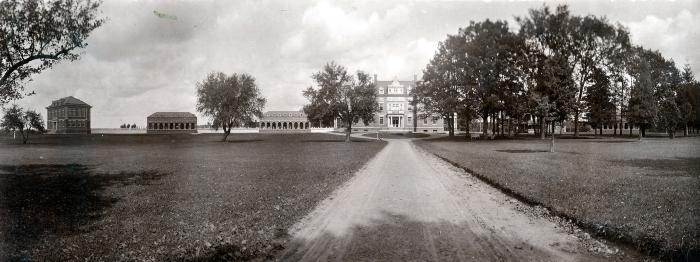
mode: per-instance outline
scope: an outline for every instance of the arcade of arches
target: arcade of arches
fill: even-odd
[[[260,129],[263,130],[306,130],[310,129],[310,123],[307,121],[266,121],[264,120],[260,122]]]

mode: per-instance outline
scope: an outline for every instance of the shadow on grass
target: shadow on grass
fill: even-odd
[[[528,150],[525,149],[521,150],[495,150],[499,152],[512,153],[547,153],[550,151],[546,150]]]
[[[700,156],[695,158],[686,158],[664,159],[636,159],[612,161],[611,162],[624,166],[632,166],[634,167],[651,169],[655,171],[662,171],[660,172],[655,172],[654,176],[677,176],[700,177]],[[668,171],[675,172],[670,174]]]
[[[225,142],[232,143],[247,143],[258,142],[265,141],[261,139],[250,139],[248,140],[228,140]]]
[[[344,140],[334,140],[316,139],[312,139],[310,140],[303,140],[300,142],[330,142],[343,143],[346,141]],[[352,139],[351,142],[372,142],[369,140],[356,140]]]
[[[63,236],[89,232],[95,229],[92,225],[103,216],[106,210],[112,207],[120,199],[101,195],[106,188],[116,184],[127,185],[135,184],[142,185],[149,184],[165,175],[154,171],[109,174],[95,173],[87,166],[75,164],[67,165],[0,165],[0,213],[4,215],[0,224],[0,233],[5,243],[9,243],[9,249],[0,254],[0,261],[4,257],[10,260],[21,260],[28,259],[21,254],[31,251],[36,242],[49,235]]]

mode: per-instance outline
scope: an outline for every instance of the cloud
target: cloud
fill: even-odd
[[[652,15],[647,15],[643,20],[624,23],[629,27],[631,35],[631,41],[636,44],[652,49],[659,50],[664,56],[672,58],[679,67],[689,63],[694,70],[696,77],[700,72],[700,52],[697,48],[697,45],[700,41],[700,32],[696,29],[700,27],[700,14],[696,9],[694,13],[687,9],[682,9],[674,16],[663,18]]]
[[[19,101],[21,105],[42,110],[54,99],[71,95],[78,97],[93,105],[93,127],[115,127],[125,122],[143,125],[147,115],[157,111],[196,111],[196,83],[213,71],[253,74],[264,96],[268,98],[267,110],[298,110],[306,101],[300,92],[314,83],[310,77],[328,61],[336,61],[352,71],[362,70],[386,80],[394,78],[409,79],[420,73],[435,52],[438,42],[473,20],[478,21],[488,18],[512,21],[515,15],[526,15],[529,8],[542,6],[540,2],[491,2],[450,1],[440,2],[368,1],[252,1],[128,1],[106,0],[101,7],[104,16],[108,17],[107,23],[93,32],[79,61],[61,63],[37,76],[26,85],[27,90],[35,90],[38,94]],[[670,3],[627,3],[622,1],[589,3],[572,2],[572,11],[577,14],[606,15],[610,21],[618,21],[630,27],[634,42],[659,50],[680,64],[690,62],[698,75],[698,52],[695,46],[698,41],[698,6],[691,1],[680,1]]]

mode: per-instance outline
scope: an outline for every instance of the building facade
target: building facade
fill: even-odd
[[[373,123],[366,125],[360,123],[353,125],[353,130],[363,131],[373,129],[378,129],[392,131],[414,131],[414,119],[416,132],[431,133],[445,131],[444,122],[441,116],[437,115],[427,115],[423,112],[417,111],[411,104],[412,98],[409,94],[416,85],[417,81],[417,77],[410,81],[396,79],[389,81],[378,81],[377,75],[374,75],[374,81],[375,85],[378,90],[377,101],[379,105],[379,112],[375,114]]]
[[[91,106],[77,98],[71,96],[52,101],[50,106],[46,107],[47,111],[47,132],[55,134],[91,134],[91,127],[90,123],[91,115],[90,111]]]
[[[152,134],[163,134],[186,133],[197,133],[197,118],[194,114],[187,112],[155,112],[147,117],[147,133]]]
[[[269,111],[264,113],[262,119],[260,119],[259,130],[262,133],[272,132],[275,133],[306,132],[310,132],[310,123],[305,113],[301,111]]]

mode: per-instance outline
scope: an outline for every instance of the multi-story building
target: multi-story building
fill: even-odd
[[[417,75],[412,81],[400,80],[396,79],[389,81],[378,81],[377,75],[374,75],[374,81],[375,85],[378,90],[377,102],[381,111],[375,114],[374,122],[366,126],[361,122],[353,126],[353,130],[362,130],[370,128],[393,131],[414,131],[414,124],[417,132],[445,132],[444,123],[442,117],[438,115],[431,115],[418,111],[417,113],[411,103],[412,99],[410,95],[412,88],[415,88],[417,81]]]
[[[282,133],[297,132],[310,132],[310,123],[305,113],[301,111],[269,111],[264,113],[262,118],[260,119],[259,132],[278,132]]]
[[[197,133],[197,118],[194,114],[187,112],[156,112],[147,117],[147,133],[152,134],[162,134],[185,133]]]
[[[91,106],[84,102],[72,96],[68,96],[57,100],[52,101],[51,105],[47,107],[47,129],[48,133],[63,134],[90,134],[91,130],[90,120],[91,116],[90,110]]]

